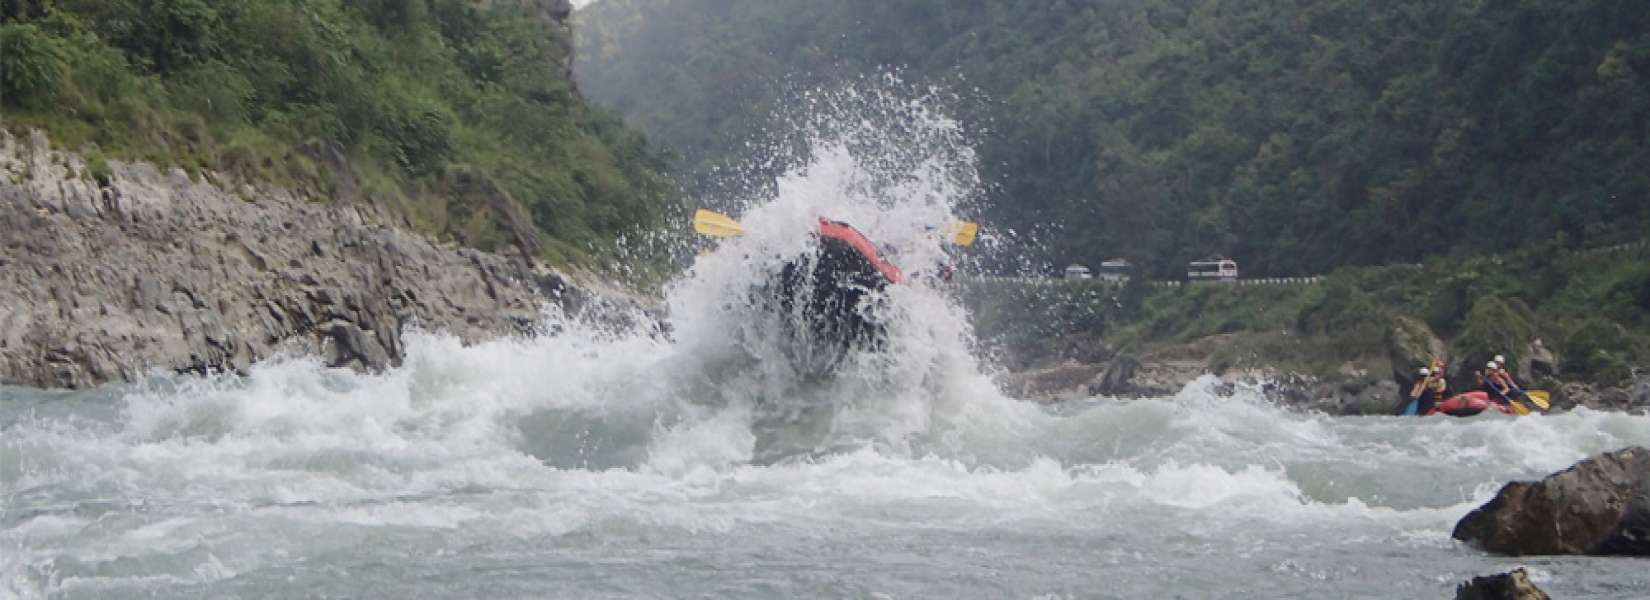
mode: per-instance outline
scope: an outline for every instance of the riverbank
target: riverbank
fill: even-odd
[[[0,132],[0,303],[0,382],[43,388],[78,388],[141,378],[149,371],[200,372],[243,371],[255,362],[281,352],[315,353],[332,366],[377,370],[400,363],[404,354],[403,333],[411,326],[448,332],[468,342],[535,332],[546,305],[576,313],[601,302],[639,305],[640,300],[577,282],[564,273],[515,258],[435,242],[408,229],[397,211],[365,200],[318,200],[288,190],[244,184],[231,177],[160,169],[149,163],[108,160],[94,167],[80,154],[54,149],[38,131],[25,140]],[[346,162],[339,169],[341,188],[354,183]]]
[[[1498,354],[1507,356],[1514,371],[1529,388],[1551,390],[1556,407],[1650,411],[1650,374],[1643,366],[1650,357],[1650,274],[1641,244],[1610,252],[1568,248],[1557,242],[1507,255],[1440,259],[1425,264],[1341,269],[1312,285],[1109,286],[1100,282],[1045,281],[1035,285],[1012,285],[1000,280],[969,280],[959,290],[985,350],[1005,372],[998,380],[1012,393],[1047,402],[1087,396],[1144,397],[1172,394],[1198,378],[1210,374],[1229,384],[1255,383],[1284,404],[1334,414],[1388,414],[1434,356],[1447,359],[1452,390],[1474,388],[1473,367]]]

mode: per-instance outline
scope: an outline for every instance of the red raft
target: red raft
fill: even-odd
[[[1514,414],[1511,408],[1503,404],[1491,401],[1487,392],[1481,391],[1461,393],[1435,405],[1425,415],[1442,414],[1459,417],[1466,417],[1476,415],[1488,409],[1493,409],[1508,415]]]
[[[784,349],[799,369],[812,374],[828,374],[852,348],[880,348],[885,334],[881,306],[883,289],[906,280],[906,275],[886,257],[880,254],[875,244],[846,223],[821,219],[816,234],[817,244],[813,253],[791,259],[779,273],[775,290],[789,340]]]

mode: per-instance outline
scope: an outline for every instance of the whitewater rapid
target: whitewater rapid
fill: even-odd
[[[1449,539],[1453,523],[1507,480],[1539,477],[1596,452],[1650,443],[1650,417],[1586,411],[1522,418],[1337,418],[1280,409],[1251,387],[1223,393],[1213,379],[1198,380],[1172,397],[1136,400],[1097,398],[1046,407],[1005,396],[976,357],[967,315],[946,287],[920,283],[890,289],[888,348],[854,355],[833,377],[802,376],[787,364],[776,318],[758,310],[757,289],[780,262],[807,250],[818,217],[849,221],[915,271],[952,253],[935,232],[955,220],[956,202],[978,187],[966,142],[921,103],[872,98],[903,126],[872,119],[830,119],[809,160],[777,181],[774,199],[734,208],[750,234],[713,244],[664,293],[670,314],[661,326],[626,330],[546,309],[542,337],[466,345],[437,332],[410,332],[404,365],[376,375],[333,370],[308,357],[286,357],[256,365],[246,377],[155,376],[145,382],[71,393],[0,387],[0,598],[244,597],[486,598],[1110,598],[1447,597],[1459,580],[1524,564],[1555,598],[1641,597],[1650,584],[1642,562],[1586,558],[1503,559],[1487,556]],[[885,140],[888,131],[917,132],[917,140]]]
[[[1594,452],[1650,442],[1646,417],[1587,411],[1520,419],[1337,418],[1283,411],[1246,388],[1222,397],[1211,379],[1193,384],[1173,398],[1126,401],[1099,399],[1050,409],[965,387],[910,423],[891,425],[902,413],[864,397],[822,429],[781,434],[815,440],[809,451],[762,463],[754,408],[733,402],[668,405],[670,342],[644,337],[599,339],[577,336],[463,347],[448,337],[419,334],[405,367],[378,376],[331,371],[301,358],[265,365],[245,379],[163,380],[135,388],[64,394],[7,388],[0,409],[0,596],[15,597],[655,597],[720,596],[745,597],[1441,597],[1464,577],[1527,563],[1547,590],[1571,598],[1632,597],[1650,583],[1635,561],[1575,558],[1497,559],[1454,543],[1447,535],[1455,520],[1509,479],[1540,476]]]

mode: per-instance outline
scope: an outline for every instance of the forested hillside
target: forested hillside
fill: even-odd
[[[143,159],[213,177],[296,188],[319,200],[346,193],[402,208],[414,224],[430,233],[486,249],[516,249],[558,263],[586,261],[610,252],[615,237],[659,223],[670,189],[660,157],[617,118],[586,106],[567,77],[571,35],[561,21],[569,9],[564,0],[303,0],[218,2],[207,0],[0,0],[0,125],[15,132],[43,128],[59,146],[87,153],[90,177],[100,177],[108,159]]]
[[[1282,275],[1323,272],[1340,265],[1409,262],[1431,254],[1499,252],[1536,240],[1586,246],[1644,236],[1650,220],[1650,39],[1650,9],[1641,0],[1394,0],[979,0],[601,0],[579,13],[582,88],[682,155],[693,186],[714,190],[714,168],[743,153],[788,90],[896,68],[906,77],[950,83],[987,101],[959,103],[955,110],[979,131],[980,165],[991,188],[980,215],[988,225],[1043,232],[1041,256],[1056,263],[1126,256],[1167,277],[1189,258],[1222,253],[1238,259],[1250,274]]]

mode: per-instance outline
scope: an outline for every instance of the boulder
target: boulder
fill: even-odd
[[[1490,552],[1511,555],[1541,555],[1568,554],[1650,556],[1650,449],[1635,447],[1592,457],[1538,482],[1512,482],[1503,487],[1493,500],[1465,516],[1456,526],[1451,536]]]
[[[1105,396],[1120,396],[1130,393],[1133,388],[1132,381],[1141,364],[1138,358],[1127,354],[1119,354],[1109,361],[1100,376],[1096,378],[1091,390],[1094,393]]]
[[[1482,370],[1486,362],[1497,355],[1504,355],[1511,365],[1522,365],[1536,337],[1535,333],[1534,316],[1524,304],[1516,299],[1507,300],[1494,296],[1485,296],[1476,301],[1469,312],[1460,333],[1453,342],[1453,366],[1456,370],[1451,377],[1451,388],[1466,389],[1478,385],[1472,373]]]
[[[1559,359],[1553,351],[1546,347],[1542,340],[1538,338],[1531,342],[1526,353],[1518,364],[1519,373],[1533,381],[1537,378],[1551,378],[1559,373]]]
[[[1642,375],[1637,377],[1629,389],[1627,389],[1629,400],[1628,410],[1641,413],[1650,411],[1650,375]]]
[[[1455,598],[1459,600],[1550,600],[1549,596],[1530,581],[1527,573],[1522,567],[1511,572],[1474,578],[1457,586]]]
[[[1400,388],[1406,390],[1410,388],[1418,378],[1418,371],[1421,367],[1428,366],[1435,357],[1445,356],[1446,348],[1444,342],[1422,321],[1410,317],[1400,316],[1394,318],[1386,338],[1386,344],[1394,381]]]
[[[1394,413],[1394,403],[1404,398],[1403,391],[1393,381],[1381,380],[1360,389],[1349,401],[1342,404],[1339,414],[1346,415],[1387,415]]]

